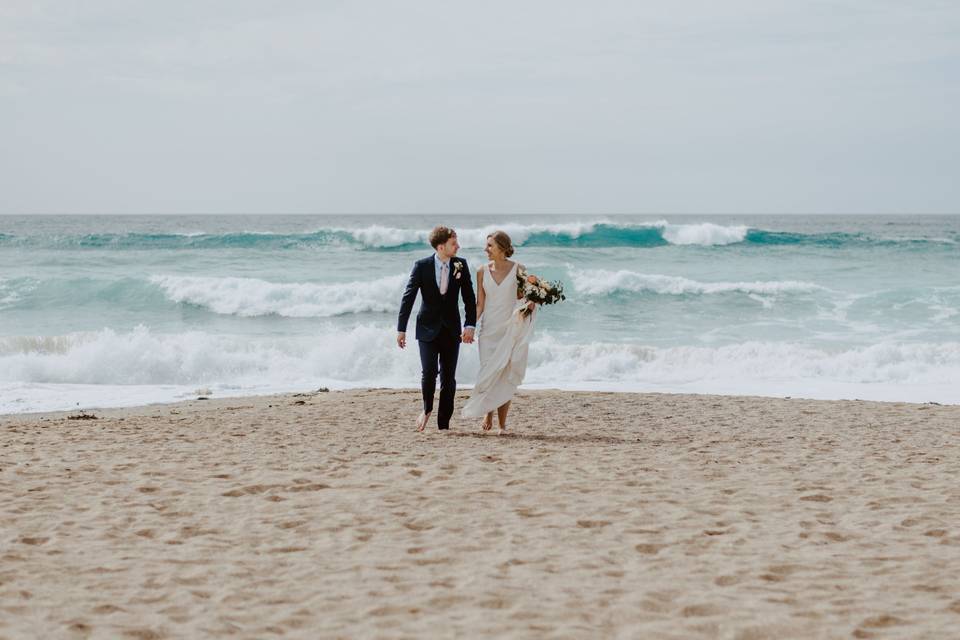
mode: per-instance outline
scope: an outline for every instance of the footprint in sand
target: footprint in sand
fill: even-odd
[[[826,532],[822,535],[832,542],[844,542],[850,540],[852,536],[842,534],[835,532]]]
[[[547,512],[538,512],[532,508],[519,508],[514,510],[516,514],[522,517],[529,518],[535,518],[544,516]]]
[[[611,521],[597,520],[577,520],[577,526],[581,528],[588,528],[588,529],[605,527],[611,524]]]
[[[802,496],[798,499],[802,501],[823,502],[829,502],[833,500],[833,498],[824,494],[810,494],[812,495]]]
[[[317,491],[325,489],[330,488],[330,485],[325,484],[321,483],[312,483],[308,484],[298,484],[287,488],[287,492],[296,492],[313,491]]]
[[[696,604],[684,607],[681,611],[681,615],[685,617],[698,617],[720,615],[726,611],[724,608],[710,604]]]
[[[287,488],[285,485],[277,484],[261,484],[257,485],[252,485],[235,489],[221,494],[226,497],[239,497],[247,495],[252,495],[264,493],[273,489],[286,489],[289,491],[296,491],[315,490],[313,485],[296,485],[296,487]],[[326,485],[321,485],[321,488],[326,488]]]
[[[104,604],[98,606],[93,609],[93,612],[99,614],[108,614],[124,610],[120,607],[115,605],[109,604]]]
[[[269,485],[252,485],[245,487],[239,488],[226,492],[220,495],[227,497],[240,497],[246,495],[251,495],[265,492],[271,488]]]
[[[135,640],[159,640],[164,637],[161,633],[148,629],[133,629],[131,630],[127,630],[123,632],[123,636],[127,638],[131,638]]]
[[[866,619],[860,623],[860,626],[853,631],[852,636],[856,638],[871,638],[875,637],[875,631],[901,625],[906,624],[906,621],[895,616],[884,614]]]

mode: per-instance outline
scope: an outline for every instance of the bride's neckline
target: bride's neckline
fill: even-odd
[[[490,264],[488,262],[488,271],[496,286],[500,286],[509,276],[510,274],[516,266],[517,262],[513,262],[512,266],[505,276],[498,282],[495,276]]]

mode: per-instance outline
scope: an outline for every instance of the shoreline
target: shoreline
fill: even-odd
[[[420,393],[419,386],[360,386],[354,387],[312,389],[303,391],[287,391],[223,396],[210,394],[201,398],[199,393],[196,397],[124,406],[86,406],[69,409],[30,411],[19,413],[0,413],[0,422],[23,418],[51,418],[86,412],[99,412],[105,415],[135,415],[161,407],[185,407],[203,404],[214,406],[230,402],[251,401],[261,405],[272,399],[279,401],[284,398],[313,396],[322,393],[363,393],[379,391]],[[888,405],[902,405],[960,407],[960,403],[928,401],[923,402],[906,400],[877,400],[861,398],[823,398],[795,396],[669,391],[641,391],[613,390],[606,388],[579,388],[573,389],[535,385],[531,387],[520,387],[517,395],[532,394],[601,394],[619,396],[657,396],[703,398],[730,398],[760,400],[790,400],[806,402],[831,403],[855,402]],[[458,385],[454,420],[459,415],[458,410],[472,389],[472,385]]]
[[[960,623],[960,407],[895,403],[654,394],[521,391],[515,401],[508,435],[479,434],[476,421],[453,420],[451,432],[414,432],[419,390],[373,389],[209,400],[96,411],[97,420],[69,420],[70,412],[4,417],[0,465],[0,538],[6,542],[0,579],[0,636],[9,637],[465,637],[654,637],[659,638],[944,637]]]

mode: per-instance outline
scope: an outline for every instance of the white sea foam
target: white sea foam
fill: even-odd
[[[406,276],[399,274],[370,281],[329,284],[303,283],[278,283],[252,278],[222,277],[200,277],[167,275],[150,277],[150,281],[160,287],[171,301],[201,306],[217,313],[248,317],[268,315],[291,317],[326,317],[354,313],[396,311]]]
[[[688,224],[672,224],[665,220],[625,224],[604,220],[597,221],[548,224],[538,223],[531,224],[513,223],[493,224],[480,227],[456,228],[459,243],[466,248],[481,248],[485,245],[487,236],[495,230],[505,231],[516,246],[522,246],[533,236],[539,234],[549,234],[570,239],[577,239],[596,232],[602,226],[620,230],[641,229],[656,229],[667,243],[679,245],[701,245],[708,246],[729,244],[743,241],[748,230],[745,225],[725,226],[710,223]],[[389,248],[421,243],[427,245],[428,229],[393,228],[380,225],[373,225],[368,227],[334,229],[335,232],[348,234],[356,241],[370,248]]]
[[[169,402],[189,395],[199,387],[209,388],[216,395],[243,395],[305,389],[318,386],[337,388],[375,385],[399,386],[419,379],[419,362],[415,348],[400,352],[395,345],[393,332],[378,326],[360,326],[348,331],[327,330],[312,336],[265,338],[192,332],[170,334],[156,333],[142,326],[130,331],[105,330],[48,337],[0,337],[0,413],[68,409],[75,407],[120,406],[149,402]]]
[[[487,236],[497,230],[506,231],[515,245],[520,246],[532,235],[539,233],[549,233],[574,238],[593,231],[600,222],[588,223],[532,224],[507,223],[498,225],[489,225],[477,228],[456,228],[457,236],[460,245],[467,248],[481,248],[485,246]],[[427,244],[430,229],[413,230],[373,225],[368,227],[334,230],[351,235],[356,241],[373,248],[386,248],[419,243]]]
[[[527,383],[533,386],[754,395],[777,395],[829,399],[864,399],[927,402],[960,403],[960,343],[916,344],[886,342],[870,346],[828,350],[787,343],[749,342],[716,347],[677,347],[661,348],[613,343],[569,344],[545,336],[531,346]]]
[[[358,242],[368,247],[375,248],[386,248],[418,243],[427,244],[429,230],[421,230],[394,228],[377,225],[367,227],[350,229],[335,229],[334,231],[346,233],[353,237]]]
[[[0,277],[0,309],[6,308],[12,306],[20,300],[20,296],[18,292],[14,290],[8,279]]]
[[[397,350],[391,330],[378,326],[359,326],[345,332],[329,327],[309,336],[266,339],[195,332],[159,334],[142,327],[126,332],[108,330],[44,338],[0,338],[0,413],[73,408],[78,400],[75,391],[83,390],[83,406],[114,406],[151,401],[172,401],[205,386],[216,395],[242,395],[327,386],[333,388],[380,386],[418,386],[420,364],[415,349]],[[783,343],[750,342],[714,347],[655,347],[638,344],[596,342],[579,344],[541,334],[531,345],[527,387],[777,395],[820,398],[853,398],[960,403],[960,342],[911,344],[887,342],[871,346],[828,349]],[[463,347],[457,376],[460,383],[469,385],[476,377],[479,365],[475,348]]]
[[[713,294],[735,292],[757,295],[773,295],[797,292],[829,291],[828,289],[815,283],[800,281],[703,282],[682,277],[658,274],[648,274],[625,270],[612,271],[595,269],[582,270],[574,268],[569,269],[573,285],[578,293],[590,295],[606,295],[618,292],[640,292],[647,291],[660,294],[676,295],[691,294]]]
[[[678,224],[662,223],[663,237],[667,242],[677,245],[701,245],[708,246],[734,244],[744,240],[749,227],[740,225],[734,226],[724,226],[711,223],[691,224]]]

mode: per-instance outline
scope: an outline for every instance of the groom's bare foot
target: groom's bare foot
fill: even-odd
[[[428,413],[421,413],[416,422],[418,432],[423,432],[428,421],[430,414]]]

